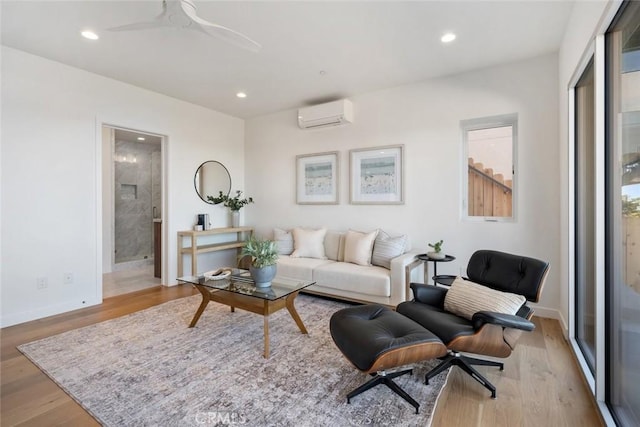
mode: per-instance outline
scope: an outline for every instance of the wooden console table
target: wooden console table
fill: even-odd
[[[198,275],[197,263],[198,255],[204,253],[233,249],[240,250],[244,245],[245,241],[253,235],[253,227],[225,227],[201,231],[179,231],[177,240],[178,258],[178,270],[177,272],[179,277],[183,276],[184,263],[183,259],[184,255],[191,255],[191,275]],[[235,235],[232,239],[222,242],[202,244],[198,244],[198,238],[207,236],[218,235],[226,235],[224,234]],[[185,238],[190,238],[190,246],[185,247],[184,242]]]

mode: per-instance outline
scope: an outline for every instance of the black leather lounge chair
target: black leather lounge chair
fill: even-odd
[[[426,374],[426,381],[453,365],[460,367],[490,391],[492,399],[496,397],[496,388],[471,365],[479,365],[496,366],[503,370],[503,363],[466,356],[460,353],[465,352],[503,358],[508,357],[514,349],[516,342],[522,331],[532,331],[535,326],[530,320],[534,311],[524,302],[515,315],[511,315],[488,311],[475,312],[470,320],[445,310],[445,299],[448,289],[437,286],[411,283],[415,300],[398,304],[397,312],[417,322],[437,336],[447,346],[448,354],[437,367]],[[468,280],[492,289],[524,296],[529,301],[538,302],[549,268],[548,263],[537,259],[489,250],[479,250],[472,255],[467,266]]]

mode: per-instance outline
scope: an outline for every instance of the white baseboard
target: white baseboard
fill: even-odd
[[[18,313],[2,316],[0,319],[0,327],[3,328],[55,315],[60,314],[74,310],[101,304],[103,301],[96,299],[91,300],[75,301],[70,301],[34,310],[25,311]]]
[[[559,312],[560,317],[558,320],[560,321],[564,337],[567,341],[571,338],[569,336],[568,323],[562,314],[562,313]]]
[[[556,309],[548,308],[547,307],[535,306],[531,305],[533,306],[531,307],[534,311],[534,316],[555,319],[560,321],[562,317],[560,312]]]
[[[555,319],[559,321],[561,326],[563,335],[566,341],[569,339],[568,329],[568,325],[562,314],[559,310],[546,307],[536,306],[538,305],[531,305],[534,311],[534,315],[539,317]]]

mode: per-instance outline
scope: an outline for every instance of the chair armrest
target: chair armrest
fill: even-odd
[[[427,285],[419,283],[411,283],[410,286],[413,292],[415,301],[433,306],[442,308],[444,306],[444,302],[445,296],[448,290],[444,288],[437,287],[432,285]]]
[[[472,321],[475,329],[479,329],[483,325],[488,323],[504,327],[517,329],[527,331],[533,331],[535,328],[535,324],[524,318],[515,315],[486,311],[481,311],[475,313],[472,317]]]

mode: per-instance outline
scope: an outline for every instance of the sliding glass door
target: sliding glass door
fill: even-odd
[[[607,159],[606,182],[607,211],[606,216],[606,287],[607,303],[606,400],[618,424],[625,426],[640,426],[640,2],[626,2],[620,10],[606,36],[607,124],[606,155]]]
[[[595,371],[595,313],[596,271],[596,234],[595,211],[596,202],[595,137],[594,115],[595,110],[594,69],[592,58],[575,87],[575,239],[575,337],[578,344],[592,373]]]

